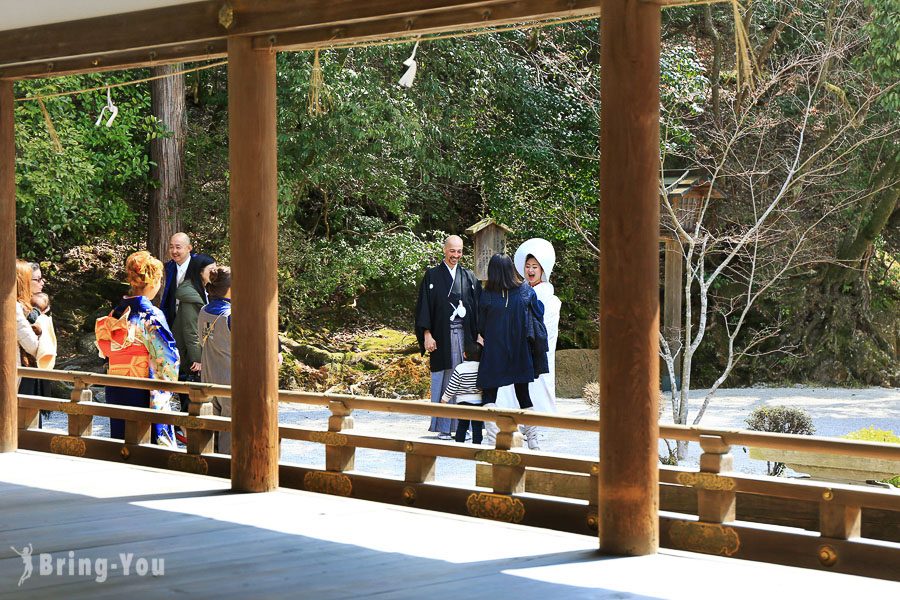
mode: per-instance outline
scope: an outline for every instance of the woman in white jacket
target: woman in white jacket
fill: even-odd
[[[33,269],[31,263],[17,259],[16,264],[16,293],[17,297],[16,310],[16,319],[17,339],[19,351],[19,366],[26,365],[26,359],[33,361],[37,353],[39,342],[39,336],[35,331],[28,319],[33,309],[31,301]],[[22,380],[17,377],[17,390]]]
[[[514,263],[518,272],[529,283],[544,306],[544,322],[548,335],[548,355],[549,373],[543,374],[536,380],[529,384],[529,392],[536,412],[557,413],[555,387],[555,353],[561,304],[549,279],[556,260],[555,251],[551,243],[543,238],[531,238],[519,246],[514,257]],[[499,389],[496,406],[500,408],[518,408],[512,388],[508,387]],[[525,438],[529,448],[533,450],[540,450],[540,433],[536,426],[524,427]],[[494,423],[486,423],[488,427],[488,437],[491,442],[497,426],[489,427]]]

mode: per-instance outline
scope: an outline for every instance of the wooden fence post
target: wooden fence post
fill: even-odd
[[[88,436],[92,435],[92,415],[68,414],[68,435],[77,437]],[[82,378],[76,376],[73,381],[73,389],[70,395],[70,402],[74,404],[83,401],[90,402],[93,398],[92,392],[84,382]]]
[[[326,441],[326,470],[340,472],[354,469],[355,461],[355,447],[342,445],[330,444]],[[347,408],[341,401],[330,401],[329,406],[331,413],[328,422],[328,431],[337,433],[345,429],[353,429],[352,410]]]
[[[861,536],[861,507],[843,504],[834,502],[834,493],[830,490],[823,492],[823,497],[819,505],[820,527],[820,534],[824,537],[846,540]]]
[[[730,490],[728,485],[723,483],[731,480],[716,478],[705,479],[700,478],[697,485],[698,517],[700,521],[715,523],[721,523],[735,520],[736,513],[736,494],[733,487],[733,480]],[[716,474],[733,471],[733,457],[730,453],[731,448],[720,436],[700,435],[700,444],[703,452],[700,458],[700,472]]]
[[[492,484],[495,493],[504,494],[522,493],[525,489],[525,468],[519,464],[510,465],[492,464]],[[518,431],[518,425],[514,419],[505,417],[498,417],[496,422],[499,430],[496,436],[496,450],[508,451],[515,447],[521,446],[522,438]]]
[[[213,452],[214,448],[214,432],[209,430],[186,428],[187,440],[187,453],[193,455],[199,455]],[[188,412],[189,416],[194,417],[205,415],[209,415],[213,412],[211,404],[207,400],[207,394],[205,389],[192,387],[189,391],[189,397]]]
[[[436,461],[436,457],[419,455],[407,452],[405,456],[405,481],[409,483],[422,483],[434,481],[435,477]],[[412,448],[415,445],[411,442],[407,445]]]

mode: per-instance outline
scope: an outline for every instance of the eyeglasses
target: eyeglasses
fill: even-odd
[[[42,277],[38,277],[40,278],[32,278],[32,281],[44,283],[45,281],[46,280]]]

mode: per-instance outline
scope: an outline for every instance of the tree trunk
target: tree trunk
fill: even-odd
[[[840,262],[827,265],[821,277],[817,295],[809,307],[802,337],[806,352],[813,352],[815,348],[824,343],[836,344],[835,334],[849,326],[857,330],[864,330],[877,346],[887,353],[891,353],[890,343],[883,339],[869,323],[870,315],[858,297],[862,277],[866,276],[860,266],[873,242],[884,233],[900,201],[900,188],[897,184],[897,179],[900,174],[900,159],[894,158],[887,161],[874,177],[871,188],[881,190],[872,194],[862,208],[856,227],[850,228],[839,243],[835,258]],[[840,322],[845,327],[835,327]]]
[[[704,7],[704,16],[702,22],[703,31],[713,40],[713,46],[714,50],[712,63],[709,76],[711,88],[710,100],[715,124],[721,124],[720,91],[721,87],[720,82],[720,76],[722,63],[723,47],[722,37],[717,30],[712,15],[712,10],[709,4]]]
[[[163,261],[167,255],[168,239],[180,228],[179,209],[183,188],[183,158],[186,123],[184,74],[179,74],[151,81],[151,97],[152,113],[168,131],[169,135],[151,140],[151,159],[154,164],[151,173],[157,184],[150,197],[148,250]],[[166,65],[152,68],[152,75],[157,76],[172,73],[180,69],[180,65]]]
[[[875,187],[881,187],[880,191],[873,195],[869,210],[864,209],[859,221],[859,227],[848,232],[839,245],[836,257],[840,264],[831,264],[826,271],[823,284],[826,291],[834,291],[844,284],[850,282],[858,276],[859,272],[856,268],[864,257],[869,247],[884,230],[896,209],[900,195],[900,187],[896,184],[900,175],[900,159],[895,158],[886,162],[875,178]]]

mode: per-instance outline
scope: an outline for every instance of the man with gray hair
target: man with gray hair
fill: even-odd
[[[451,375],[456,366],[463,361],[463,350],[467,341],[474,342],[477,338],[477,316],[481,285],[472,271],[459,265],[463,250],[463,240],[458,236],[452,235],[445,239],[443,248],[444,260],[438,265],[427,270],[421,282],[415,312],[415,330],[421,353],[429,353],[431,377],[431,402],[439,403]],[[455,419],[433,417],[428,431],[438,433],[439,439],[450,440],[455,429]]]

